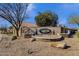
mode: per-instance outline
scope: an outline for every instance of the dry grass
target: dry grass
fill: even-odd
[[[7,39],[8,40],[5,39],[0,42],[0,55],[14,56],[69,56],[73,55],[71,56],[79,55],[79,39],[77,38],[64,38],[66,39],[62,42],[66,42],[69,46],[72,46],[70,48],[66,49],[55,48],[50,46],[49,44],[50,42],[41,41],[39,40],[32,42],[31,41],[32,38],[26,39],[22,38],[12,41],[9,39],[11,38]]]

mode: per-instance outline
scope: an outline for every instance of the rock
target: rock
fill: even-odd
[[[59,43],[59,45],[58,43],[56,47],[59,48],[63,48],[63,49],[68,45],[65,43]]]
[[[67,45],[68,44],[61,42],[57,43],[51,43],[51,47],[55,47],[64,49],[65,47],[66,49]]]
[[[8,42],[5,44],[5,48],[10,48],[11,44],[12,43]]]
[[[32,41],[30,42],[33,42],[37,40],[34,38],[30,40]]]
[[[32,49],[28,49],[27,53],[28,51],[28,54],[32,54],[33,53]]]
[[[24,38],[31,38],[31,34],[24,34]]]
[[[17,36],[13,36],[12,39],[12,40],[16,40],[17,38]]]

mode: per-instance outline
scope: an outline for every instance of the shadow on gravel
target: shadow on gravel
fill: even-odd
[[[70,47],[72,46],[68,46],[64,47],[64,49],[72,48]]]

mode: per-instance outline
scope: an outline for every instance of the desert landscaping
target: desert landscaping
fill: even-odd
[[[63,13],[58,12],[58,11],[54,12],[53,12],[51,8],[56,8],[53,6],[58,5],[56,6],[59,11],[59,7],[57,6],[63,6],[63,4],[35,4],[33,5],[40,6],[38,7],[37,7],[39,10],[36,9],[36,10],[31,11],[29,5],[32,6],[33,4],[23,3],[3,3],[1,4],[0,5],[0,23],[1,21],[0,26],[0,56],[79,56],[79,27],[78,29],[79,25],[79,15],[69,15],[72,14],[71,10],[69,13],[67,10],[63,9],[60,10],[63,10]],[[42,9],[41,6],[46,6],[46,5],[49,7],[44,7]],[[50,9],[51,10],[49,11],[48,11],[44,8]],[[49,5],[53,7],[50,8]],[[67,5],[70,6],[70,5],[71,4]],[[67,13],[67,14],[65,13],[66,11]],[[74,26],[73,26],[74,24],[76,25]],[[74,27],[76,26],[77,24],[77,27]],[[46,10],[41,10],[44,9]],[[28,20],[30,21],[25,21]],[[74,5],[73,3],[72,5]],[[40,7],[40,8],[40,9],[38,8]],[[74,11],[73,9],[72,11]],[[40,10],[40,13],[39,11]]]
[[[79,44],[78,42],[79,42],[78,38],[65,38],[65,40],[61,41],[58,42],[63,42],[67,43],[69,47],[66,49],[64,49],[53,47],[52,48],[50,44],[54,42],[43,41],[41,40],[32,41],[34,42],[30,41],[33,39],[31,38],[22,38],[22,37],[19,39],[13,41],[10,39],[12,38],[4,34],[3,35],[1,34],[2,37],[5,37],[1,39],[3,40],[0,40],[0,55],[11,56],[17,56],[15,55],[20,56],[69,56],[74,55],[75,56],[79,55],[79,46],[78,48]]]

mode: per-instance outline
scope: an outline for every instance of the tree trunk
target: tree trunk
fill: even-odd
[[[21,29],[13,28],[13,34],[17,36],[17,37],[21,36]]]
[[[17,37],[21,36],[22,35],[21,32],[21,28],[17,29],[14,29],[17,31],[15,33]]]
[[[16,36],[19,37],[20,36],[19,33],[19,29],[15,29],[16,31]]]

